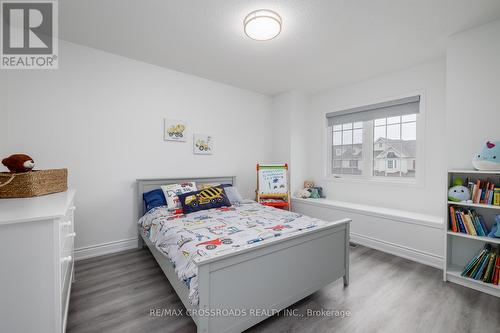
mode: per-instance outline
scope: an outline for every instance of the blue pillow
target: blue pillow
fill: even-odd
[[[163,206],[167,205],[163,192],[161,189],[157,189],[143,194],[143,199],[145,204],[146,210],[146,212],[148,212],[152,209],[156,207]]]
[[[227,207],[232,206],[222,186],[216,186],[210,188],[178,195],[179,200],[182,206],[183,213],[186,214],[198,211],[205,210],[227,206]]]

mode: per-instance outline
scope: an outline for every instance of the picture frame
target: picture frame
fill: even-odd
[[[164,130],[163,128],[164,135],[164,141],[186,142],[187,138],[188,126],[186,122],[180,120],[164,118]]]
[[[194,154],[199,155],[212,155],[214,150],[214,141],[212,136],[211,135],[201,134],[195,133],[193,136],[193,150]]]

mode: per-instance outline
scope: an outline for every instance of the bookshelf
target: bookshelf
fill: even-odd
[[[500,206],[488,205],[484,204],[480,204],[468,203],[458,202],[448,201],[448,206],[451,205],[468,207],[475,208],[483,208],[496,210],[500,210]],[[500,212],[497,213],[500,214]]]
[[[447,201],[446,210],[447,222],[445,225],[445,261],[443,279],[448,281],[492,295],[500,297],[500,286],[465,277],[461,275],[462,271],[469,261],[481,251],[485,244],[490,244],[495,247],[500,246],[500,238],[493,238],[481,236],[475,236],[464,233],[454,232],[450,229],[450,205],[459,208],[467,208],[474,209],[478,214],[482,215],[488,228],[490,228],[494,222],[494,216],[500,214],[500,206],[476,203],[459,202]],[[453,183],[454,179],[459,177],[464,180],[468,178],[474,182],[479,179],[486,180],[490,180],[500,187],[500,171],[488,171],[466,170],[461,169],[459,170],[449,170],[446,194],[448,194],[448,189]]]

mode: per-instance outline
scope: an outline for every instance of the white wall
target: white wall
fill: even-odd
[[[447,50],[447,114],[446,118],[447,128],[447,151],[448,167],[453,168],[472,168],[471,159],[487,140],[495,139],[500,140],[500,20],[496,21],[455,35],[450,38]]]
[[[5,73],[0,73],[0,162],[4,158],[8,150],[7,145],[8,122],[7,103],[7,94],[8,96],[7,89],[8,85],[7,84],[7,73],[3,72]]]
[[[272,156],[273,160],[270,162],[277,163],[290,163],[290,154],[291,150],[290,143],[291,117],[290,115],[292,107],[291,92],[287,92],[274,96],[272,100],[272,121],[273,126],[272,137]]]
[[[60,69],[52,71],[15,71],[10,77],[9,100],[9,150],[29,153],[35,159],[38,168],[69,168],[71,187],[77,189],[76,248],[136,237],[136,216],[134,212],[135,179],[146,177],[180,177],[236,175],[239,189],[245,197],[253,197],[255,188],[255,166],[257,162],[271,160],[271,99],[266,96],[95,50],[67,43],[60,43]],[[191,134],[187,143],[165,142],[162,135],[164,117],[187,120],[193,131],[214,135],[216,152],[211,156],[193,155]]]
[[[446,176],[445,143],[444,137],[445,125],[445,71],[446,67],[444,59],[439,59],[412,68],[329,91],[312,97],[310,111],[307,116],[309,123],[307,132],[310,139],[307,148],[310,174],[316,182],[322,184],[329,199],[403,210],[425,214],[440,216],[444,216]],[[365,105],[380,101],[387,100],[417,91],[424,91],[425,97],[425,122],[418,125],[425,127],[423,135],[424,145],[424,156],[419,156],[417,163],[424,163],[424,179],[420,186],[388,184],[377,182],[363,182],[348,180],[333,180],[327,181],[324,176],[326,147],[324,142],[325,113],[355,106]]]
[[[292,194],[303,186],[304,177],[307,175],[307,167],[308,163],[306,154],[307,150],[307,114],[309,103],[308,97],[303,93],[296,91],[290,91],[273,96],[273,109],[272,113],[273,133],[273,163],[289,163],[290,173],[290,185]]]

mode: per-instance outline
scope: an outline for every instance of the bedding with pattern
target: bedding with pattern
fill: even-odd
[[[189,288],[189,301],[194,305],[198,304],[197,271],[193,258],[200,257],[211,257],[245,248],[258,246],[262,241],[282,236],[286,234],[299,232],[325,224],[323,221],[295,213],[261,205],[255,202],[248,202],[229,207],[225,207],[195,212],[183,215],[173,215],[165,206],[152,209],[139,220],[144,235],[149,238],[158,250],[167,256],[174,266],[179,279],[183,280]]]

